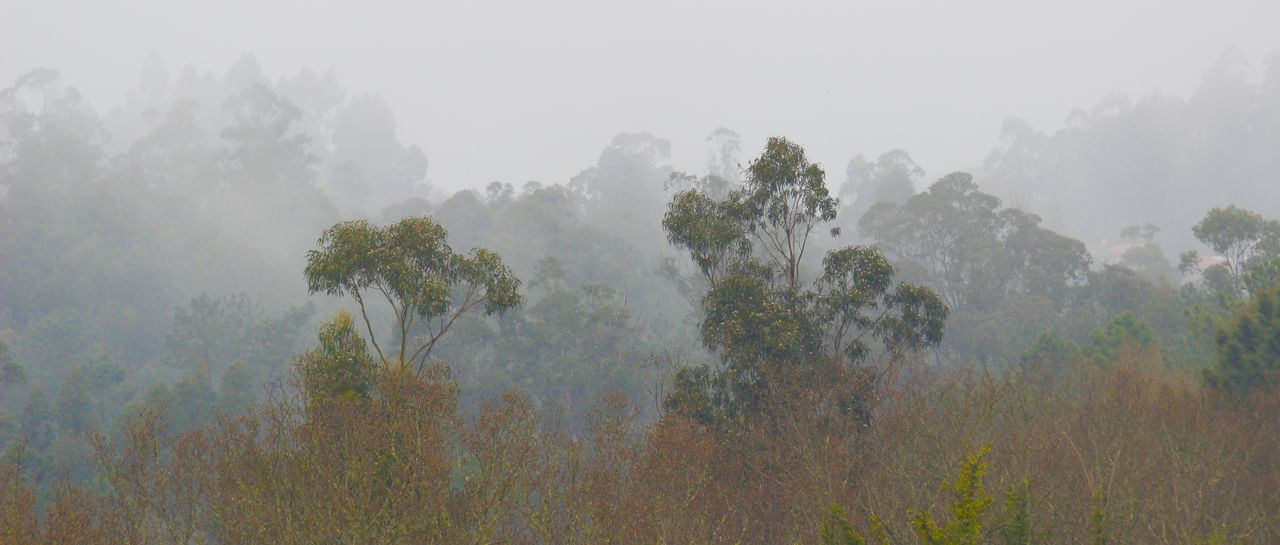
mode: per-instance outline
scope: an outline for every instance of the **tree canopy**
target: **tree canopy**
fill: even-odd
[[[820,383],[846,383],[857,373],[852,366],[864,361],[877,348],[890,355],[925,348],[939,343],[948,309],[933,291],[907,283],[892,284],[893,266],[872,247],[846,247],[828,252],[821,264],[821,273],[806,283],[804,255],[817,228],[836,219],[837,201],[826,190],[824,171],[806,158],[803,148],[782,138],[771,138],[762,154],[749,164],[744,183],[720,200],[706,194],[697,186],[674,194],[663,222],[670,242],[687,251],[709,288],[701,299],[703,315],[700,329],[704,346],[720,355],[724,368],[694,367],[681,370],[666,407],[704,419],[757,410],[769,399],[811,390]],[[856,404],[848,399],[842,404],[848,408]]]
[[[384,227],[377,227],[364,220],[342,222],[326,230],[319,240],[319,248],[308,252],[305,274],[310,292],[352,297],[359,307],[371,342],[384,367],[411,366],[420,372],[437,342],[461,316],[473,310],[481,311],[486,315],[498,315],[522,302],[519,292],[520,281],[503,263],[498,255],[482,248],[463,254],[456,253],[448,244],[446,230],[429,217],[410,217]],[[369,315],[371,305],[378,299],[385,301],[393,314],[399,347],[397,352],[386,353],[379,342]],[[410,338],[417,320],[426,327],[426,335],[420,338]]]

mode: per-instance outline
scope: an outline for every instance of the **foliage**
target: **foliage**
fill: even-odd
[[[1239,295],[1246,286],[1244,278],[1254,264],[1267,261],[1280,255],[1280,221],[1266,219],[1257,213],[1231,205],[1226,208],[1212,208],[1200,222],[1192,228],[1195,237],[1226,259],[1223,264],[1230,276],[1230,288]],[[1180,267],[1185,271],[1198,268],[1199,255],[1194,251],[1182,254]]]
[[[1019,362],[1023,369],[1030,371],[1043,370],[1055,371],[1065,369],[1079,361],[1082,356],[1082,351],[1080,347],[1069,339],[1064,338],[1052,329],[1041,334],[1030,348],[1019,356]]]
[[[1152,350],[1159,350],[1160,348],[1148,324],[1143,320],[1135,316],[1133,312],[1126,310],[1112,319],[1104,329],[1096,329],[1090,335],[1091,345],[1086,352],[1098,364],[1111,364],[1125,352]]]
[[[809,288],[802,286],[801,267],[814,229],[836,218],[836,200],[826,191],[823,170],[808,161],[801,147],[781,138],[773,138],[748,168],[745,184],[719,201],[692,187],[674,195],[663,222],[670,242],[688,251],[709,289],[702,297],[702,345],[720,354],[724,369],[696,368],[676,373],[676,390],[664,405],[668,410],[707,417],[759,411],[768,401],[806,392],[818,384],[843,384],[859,374],[844,365],[863,362],[872,351],[874,338],[889,355],[911,352],[939,343],[947,309],[932,291],[905,283],[892,286],[893,267],[873,248],[849,247],[829,252],[822,264],[822,273]],[[847,399],[837,404],[846,408],[859,405]]]
[[[1210,385],[1242,394],[1269,387],[1280,382],[1280,285],[1257,293],[1249,305],[1218,330],[1215,340],[1218,348],[1218,358],[1216,367],[1205,370],[1205,378]]]
[[[172,399],[172,415],[171,422],[176,429],[187,429],[200,426],[213,420],[217,403],[217,395],[214,389],[208,369],[204,364],[198,364],[195,368],[174,383],[171,393]]]
[[[366,343],[360,336],[350,315],[344,311],[340,311],[333,318],[322,326],[319,333],[319,346],[314,350],[304,353],[298,360],[304,389],[314,401],[332,397],[347,398],[360,398],[370,396],[375,380],[375,363],[368,351]]]
[[[0,95],[0,388],[8,386],[0,418],[0,536],[22,543],[380,542],[741,543],[856,542],[854,528],[869,528],[866,542],[973,541],[975,520],[985,542],[1231,543],[1276,541],[1277,410],[1269,308],[1277,304],[1274,222],[1235,207],[1212,210],[1192,232],[1225,257],[1234,243],[1252,253],[1206,270],[1203,281],[1178,288],[1160,279],[1167,267],[1153,223],[1119,233],[1134,244],[1115,265],[1091,271],[1082,244],[1044,228],[1038,215],[1097,241],[1142,210],[1175,227],[1205,202],[1247,201],[1270,215],[1277,199],[1256,186],[1274,168],[1275,105],[1260,100],[1268,87],[1241,84],[1212,71],[1197,98],[1106,102],[1049,138],[1013,120],[978,185],[957,173],[912,196],[921,168],[902,150],[850,163],[840,205],[798,145],[775,138],[745,170],[738,166],[738,135],[716,130],[708,176],[668,175],[669,143],[647,134],[621,134],[569,186],[494,182],[484,194],[464,190],[442,204],[425,201],[426,155],[395,138],[395,119],[377,97],[345,98],[331,75],[268,79],[250,56],[223,76],[153,77],[102,118],[52,71],[35,70]],[[368,227],[325,272],[342,278],[313,291],[356,296],[365,328],[343,311],[321,326],[315,348],[294,360],[300,333],[313,313],[294,274],[311,239],[340,216],[326,195],[342,196],[344,213],[382,211],[387,227]],[[638,360],[698,361],[700,341],[718,363],[673,367],[665,417],[651,423],[618,392],[591,407],[603,385],[636,395]],[[824,247],[813,234],[850,226],[877,201],[866,223],[880,246]],[[662,181],[674,195],[662,228],[690,259],[661,260]],[[962,485],[974,445],[984,445],[985,476]],[[1017,354],[1022,373],[958,366],[956,362],[993,363]],[[536,295],[521,307],[516,273],[537,275]],[[982,485],[1005,487],[1003,513],[990,497],[976,514]],[[1217,361],[1203,390],[1180,374]],[[682,295],[694,305],[699,328],[679,319]],[[487,259],[452,251],[475,245],[502,252]],[[1230,122],[1207,122],[1215,105],[1236,113]],[[989,194],[999,183],[1011,190],[1011,209]],[[946,337],[934,368],[918,352],[938,345]],[[490,280],[502,285],[500,302],[489,305]],[[652,281],[659,265],[678,287]],[[1082,226],[1076,210],[1101,211]],[[381,335],[390,315],[401,331]],[[339,251],[336,237],[314,252]]]
[[[1121,230],[1120,236],[1132,243],[1121,256],[1119,264],[1140,273],[1153,280],[1157,280],[1163,277],[1173,278],[1175,270],[1169,262],[1163,250],[1154,239],[1160,231],[1159,227],[1151,223],[1147,223],[1142,226],[1131,225]]]
[[[52,420],[53,415],[38,381],[34,381],[29,391],[20,416],[20,431],[28,446],[35,449],[42,449],[51,442],[54,431]]]
[[[1061,308],[1067,300],[1069,286],[1084,280],[1091,261],[1082,243],[1040,227],[1040,217],[1015,209],[1000,209],[1000,199],[979,190],[969,174],[958,172],[943,177],[925,191],[899,204],[888,202],[876,204],[859,221],[859,229],[892,256],[922,264],[929,274],[927,281],[936,288],[950,307],[958,311],[979,311],[998,307],[1017,295],[1045,296]]]
[[[1030,509],[1031,482],[1025,479],[1005,491],[1004,511],[1002,520],[992,520],[988,513],[994,499],[987,493],[983,483],[987,468],[986,458],[991,449],[987,447],[964,460],[954,480],[944,483],[941,490],[951,502],[945,508],[950,518],[943,524],[939,524],[928,511],[907,510],[909,525],[921,543],[933,545],[977,545],[996,542],[991,538],[998,535],[999,543],[1007,545],[1030,545],[1044,542],[1046,532],[1036,528]],[[843,508],[836,503],[825,517],[819,536],[819,542],[825,545],[863,545],[870,543],[848,521]],[[884,525],[884,520],[872,514],[870,521],[872,534],[878,543],[896,543],[900,542]]]
[[[989,450],[988,448],[968,458],[954,482],[946,483],[943,488],[953,494],[953,502],[949,507],[951,518],[945,524],[940,526],[926,512],[916,512],[910,513],[913,528],[922,542],[931,545],[979,545],[983,531],[983,518],[993,499],[986,492],[982,482],[988,465],[982,460]]]
[[[370,340],[384,367],[408,366],[421,373],[433,347],[458,318],[475,308],[487,315],[500,314],[523,301],[518,292],[520,282],[502,262],[499,256],[485,249],[475,249],[468,255],[458,254],[446,243],[446,230],[427,216],[405,219],[385,227],[376,227],[363,220],[343,222],[327,229],[319,240],[320,248],[309,252],[305,274],[310,292],[339,296],[351,295],[360,308]],[[399,350],[385,355],[374,333],[365,298],[373,293],[387,301],[394,316]],[[410,333],[417,319],[428,329],[423,339],[410,339]]]
[[[846,519],[845,510],[838,504],[834,504],[827,515],[819,535],[819,544],[824,545],[866,545],[867,541],[854,528]]]
[[[1280,257],[1273,257],[1266,260],[1256,260],[1250,264],[1243,277],[1244,286],[1249,294],[1255,294],[1280,285]]]
[[[186,306],[175,309],[172,329],[165,337],[165,363],[178,370],[189,371],[202,362],[213,373],[222,373],[233,361],[242,360],[259,376],[268,376],[286,368],[288,360],[295,354],[294,344],[304,326],[314,313],[314,304],[310,302],[287,310],[275,318],[269,317],[255,300],[243,292],[216,298],[203,293],[192,299]]]
[[[519,394],[505,394],[470,413],[459,410],[455,386],[440,376],[393,377],[376,365],[372,396],[309,404],[302,388],[277,392],[244,416],[176,433],[158,405],[131,416],[120,431],[95,438],[90,449],[102,487],[72,482],[49,490],[47,503],[37,504],[37,480],[6,456],[0,481],[1,522],[27,542],[56,543],[60,539],[139,543],[274,542],[474,543],[543,541],[569,543],[995,543],[1005,544],[1115,542],[1229,543],[1274,540],[1279,402],[1265,395],[1231,404],[1169,382],[1151,362],[1123,362],[1086,373],[1066,373],[1051,387],[967,371],[930,370],[898,378],[881,390],[876,419],[860,425],[857,441],[837,441],[818,419],[793,419],[781,425],[743,425],[728,435],[684,418],[668,417],[642,430],[625,395],[607,394],[576,437],[542,425],[548,416]],[[1003,502],[986,491],[1000,486]],[[399,403],[389,402],[395,388],[402,392]]]
[[[849,234],[856,232],[857,223],[866,212],[874,205],[881,202],[900,204],[910,198],[915,193],[914,182],[926,172],[901,148],[884,153],[872,163],[859,154],[850,160],[846,168],[846,181],[841,185],[839,193],[842,207],[841,215],[845,217],[844,222],[850,225]]]
[[[604,283],[583,284],[573,291],[562,285],[548,288],[535,303],[501,320],[492,340],[492,357],[468,369],[475,375],[467,384],[477,397],[497,395],[507,388],[520,388],[540,409],[563,411],[566,425],[573,429],[582,424],[598,393],[607,386],[637,397],[640,393],[639,385],[632,372],[633,366],[643,359],[640,334],[631,314],[613,287]]]
[[[809,162],[802,147],[782,138],[770,138],[762,154],[748,165],[745,187],[730,196],[734,211],[733,215],[791,289],[799,287],[801,264],[813,230],[822,224],[834,220],[837,213],[837,200],[828,193],[825,182],[825,174],[819,166]]]
[[[230,416],[240,415],[248,411],[256,401],[255,388],[255,383],[246,363],[242,360],[235,360],[224,372],[220,378],[218,392],[218,409]]]
[[[3,395],[7,389],[26,381],[26,374],[24,368],[16,361],[12,357],[8,349],[8,345],[2,340],[0,340],[0,400],[3,400]]]
[[[73,365],[71,371],[59,386],[53,414],[54,419],[60,431],[69,432],[77,434],[86,432],[87,427],[90,423],[91,399],[89,395],[85,377],[79,365]]]

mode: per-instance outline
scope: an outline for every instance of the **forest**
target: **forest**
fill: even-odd
[[[1280,543],[1280,152],[1280,52],[1268,56],[1259,78],[1229,49],[1189,97],[1107,95],[1050,131],[1010,117],[988,155],[965,172],[928,172],[902,148],[852,157],[842,172],[811,160],[801,142],[779,134],[753,150],[729,127],[707,135],[705,170],[685,173],[670,166],[671,143],[647,132],[623,132],[604,144],[597,161],[566,181],[499,181],[447,195],[431,185],[427,151],[399,138],[395,112],[377,95],[348,90],[333,72],[269,76],[251,54],[218,75],[188,67],[176,76],[149,58],[127,100],[101,112],[53,69],[35,69],[0,90],[0,543],[418,543],[1225,544]]]

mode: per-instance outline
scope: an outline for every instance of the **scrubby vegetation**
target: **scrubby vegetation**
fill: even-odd
[[[1146,109],[1205,108],[1220,80],[1188,103],[1148,101],[1103,108],[1052,138],[1015,129],[983,168],[922,183],[923,170],[902,150],[851,162],[841,192],[798,143],[778,136],[739,168],[740,141],[729,129],[716,130],[706,174],[679,173],[664,164],[670,144],[644,133],[618,135],[594,164],[564,185],[501,183],[432,201],[423,151],[397,141],[391,114],[375,97],[346,98],[336,80],[307,73],[271,82],[248,57],[219,79],[188,74],[101,118],[51,71],[33,71],[0,97],[0,401],[0,543],[1135,543],[1214,544],[1280,542],[1280,224],[1277,210],[1201,203],[1195,217],[1176,215],[1174,236],[1142,217],[1107,215],[1118,239],[1086,243],[1057,208],[1048,223],[1030,210],[1052,193],[1048,167],[1070,159],[1075,173],[1098,168],[1082,142],[1111,141],[1119,127],[1147,125]],[[1188,138],[1138,139],[1152,162],[1235,132],[1191,126]],[[1278,95],[1229,78],[1251,98],[1219,105],[1271,111]],[[1223,197],[1265,207],[1274,199],[1248,199],[1244,184],[1230,183]],[[1249,146],[1241,165],[1275,161],[1268,148]],[[1280,134],[1280,118],[1258,117],[1257,134]],[[1186,249],[1176,270],[1160,242]],[[1013,206],[987,191],[1014,184]]]

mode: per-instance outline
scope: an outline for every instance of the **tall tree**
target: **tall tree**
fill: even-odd
[[[709,176],[713,176],[723,180],[730,185],[735,185],[741,181],[741,167],[739,163],[739,159],[741,152],[741,138],[736,132],[721,126],[705,139],[708,145],[708,155],[707,164]]]
[[[1083,243],[1039,227],[1040,217],[1015,209],[1000,209],[1000,199],[980,191],[969,174],[958,172],[946,176],[900,205],[885,203],[875,204],[859,222],[860,230],[893,256],[920,264],[928,271],[927,280],[937,287],[950,307],[957,310],[981,310],[999,308],[1010,294],[1044,295],[1060,305],[1066,301],[1066,286],[1085,280],[1091,260]]]
[[[810,162],[801,147],[783,138],[770,138],[763,153],[749,165],[744,188],[730,196],[734,202],[735,214],[749,235],[780,271],[790,287],[796,289],[800,280],[800,266],[814,229],[820,225],[835,219],[837,212],[837,200],[829,195],[825,181],[825,174],[819,166]]]
[[[1233,288],[1239,296],[1244,286],[1244,276],[1252,264],[1280,256],[1280,221],[1267,219],[1257,213],[1231,205],[1225,209],[1213,207],[1192,230],[1197,239],[1209,246],[1226,260],[1223,264],[1229,273]],[[1181,268],[1185,270],[1197,268],[1200,258],[1194,250],[1181,255]]]
[[[948,309],[933,291],[906,283],[892,286],[893,267],[873,248],[849,247],[829,252],[822,264],[822,275],[806,287],[802,273],[803,258],[816,230],[836,218],[836,200],[827,193],[822,169],[808,161],[801,147],[782,138],[772,138],[747,170],[745,185],[721,201],[705,194],[696,186],[673,196],[663,223],[671,243],[688,251],[709,287],[702,299],[703,317],[701,327],[703,345],[721,355],[725,367],[714,371],[707,367],[686,368],[678,372],[676,388],[665,404],[669,409],[705,419],[760,410],[768,400],[795,394],[823,383],[847,383],[859,374],[850,365],[860,363],[873,351],[873,338],[890,354],[899,354],[939,343]],[[847,410],[858,405],[854,398],[835,401]]]
[[[839,195],[843,209],[840,213],[844,216],[843,223],[856,228],[859,219],[875,204],[880,202],[903,203],[915,193],[914,183],[917,178],[924,176],[925,172],[904,150],[896,149],[883,154],[874,162],[870,162],[860,155],[851,160],[846,169],[846,180],[840,189]]]
[[[498,255],[482,248],[473,250],[467,255],[456,253],[447,243],[446,230],[429,217],[412,217],[384,227],[377,227],[364,220],[342,222],[326,230],[319,240],[320,248],[308,252],[305,274],[310,292],[352,297],[360,308],[369,338],[383,366],[391,369],[412,367],[421,373],[433,347],[460,317],[474,310],[490,315],[499,314],[523,302],[518,290],[520,282],[504,264]],[[384,351],[369,317],[370,306],[378,299],[385,300],[393,314],[398,351]],[[415,321],[425,326],[425,335],[411,339]]]

